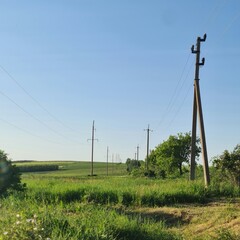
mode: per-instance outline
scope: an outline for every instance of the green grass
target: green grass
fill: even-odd
[[[7,197],[0,199],[0,240],[7,239],[92,239],[126,240],[131,239],[210,239],[220,239],[219,235],[224,239],[233,239],[240,234],[235,230],[235,226],[240,223],[240,211],[236,206],[210,207],[204,205],[214,198],[223,198],[230,202],[235,201],[239,202],[239,188],[226,183],[222,184],[215,184],[206,189],[202,180],[190,182],[186,179],[168,179],[164,180],[143,178],[134,178],[125,174],[125,164],[114,164],[115,176],[106,176],[106,163],[95,163],[95,171],[99,173],[96,177],[89,177],[90,162],[56,162],[61,166],[61,170],[52,172],[24,173],[21,180],[27,184],[27,191],[23,193],[13,193]],[[57,164],[54,161],[48,164]],[[41,163],[32,162],[36,165]],[[194,206],[200,204],[198,208]]]
[[[101,206],[89,204],[84,204],[76,202],[68,204],[59,203],[55,204],[37,203],[30,199],[25,199],[18,196],[13,196],[9,198],[2,200],[1,204],[0,227],[0,239],[57,239],[61,240],[66,239],[87,239],[103,239],[109,240],[118,239],[130,239],[128,240],[141,239],[151,240],[160,239],[182,239],[179,235],[168,230],[163,223],[158,223],[151,221],[141,221],[137,219],[131,219],[125,215],[118,213],[114,210],[108,209]]]
[[[184,179],[159,180],[156,179],[134,178],[128,176],[102,177],[87,177],[77,178],[72,176],[68,178],[67,177],[61,178],[52,175],[52,177],[47,177],[41,174],[39,175],[29,175],[25,174],[23,180],[28,186],[28,197],[40,202],[42,200],[50,202],[62,201],[68,203],[73,201],[92,202],[102,204],[118,204],[126,206],[141,206],[156,207],[175,204],[198,203],[205,203],[213,197],[239,197],[239,188],[226,185],[212,186],[206,189],[201,181],[197,182],[190,182]]]

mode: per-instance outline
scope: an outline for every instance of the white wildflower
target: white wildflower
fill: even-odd
[[[22,222],[19,221],[17,221],[16,224],[18,225]]]
[[[33,217],[36,218],[37,218],[37,215],[35,213]]]
[[[2,233],[5,235],[6,235],[9,233],[7,232]]]
[[[19,218],[20,216],[21,215],[17,214],[16,217]]]
[[[37,227],[34,227],[33,230],[36,231],[37,231]]]

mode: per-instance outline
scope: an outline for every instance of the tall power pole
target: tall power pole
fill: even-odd
[[[201,42],[205,42],[207,36],[205,33],[203,38],[199,37],[197,38],[196,49],[194,49],[194,44],[191,49],[193,54],[196,54],[195,76],[194,83],[194,90],[193,111],[192,133],[191,152],[190,174],[190,180],[194,180],[195,178],[195,164],[196,142],[196,137],[197,117],[197,113],[198,115],[200,128],[200,132],[202,151],[203,162],[204,176],[205,184],[207,187],[210,183],[210,177],[209,172],[208,159],[206,141],[205,135],[204,124],[202,109],[201,99],[199,83],[199,67],[204,65],[205,61],[204,57],[200,63],[200,54]]]
[[[139,161],[139,144],[137,147],[137,161]]]
[[[94,125],[94,121],[93,119],[92,132],[92,138],[87,140],[91,140],[92,142],[91,158],[91,176],[93,176],[93,166],[94,152],[94,141],[97,140],[99,140],[94,138],[95,129]]]
[[[107,145],[107,177],[108,175],[108,163],[109,151],[109,147]]]
[[[112,174],[113,176],[113,172],[114,162],[114,154],[112,154]]]
[[[151,131],[150,127],[148,123],[148,128],[143,130],[147,131],[147,153],[145,166],[147,171],[148,171],[148,166],[149,168],[148,164],[149,150],[149,136],[150,130],[152,133],[152,129]]]

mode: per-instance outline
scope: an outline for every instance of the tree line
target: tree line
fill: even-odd
[[[175,177],[183,175],[185,172],[189,172],[189,165],[191,154],[191,133],[189,132],[187,133],[179,133],[176,135],[170,135],[169,138],[158,145],[150,152],[148,159],[145,159],[145,162],[141,161],[136,162],[136,160],[131,159],[127,159],[127,171],[133,174],[145,175],[145,176],[165,178],[168,177],[175,176]],[[221,155],[217,156],[212,159],[212,165],[210,168],[211,172],[214,176],[220,180],[225,181],[230,181],[234,184],[240,185],[240,144],[238,144],[231,153],[226,149]],[[196,145],[195,149],[196,153],[196,159],[198,162],[201,151],[200,143],[200,139],[198,137],[196,140]],[[196,163],[198,171],[202,171],[202,166]],[[148,164],[148,171],[146,171],[146,161]]]

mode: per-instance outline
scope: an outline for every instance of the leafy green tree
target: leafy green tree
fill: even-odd
[[[149,162],[151,166],[150,168],[154,168],[156,172],[157,171],[163,175],[165,174],[163,173],[171,174],[177,171],[178,171],[181,176],[183,173],[183,164],[185,163],[189,163],[191,152],[191,137],[190,133],[179,133],[175,136],[171,135],[167,140],[157,146],[156,149],[151,152],[149,158]],[[198,157],[201,151],[201,149],[199,145],[201,139],[197,138],[196,145],[196,156]]]
[[[224,151],[222,155],[219,156],[214,158],[213,162],[213,166],[220,172],[221,177],[229,179],[234,183],[240,186],[240,144],[238,144],[231,153],[227,150]]]
[[[16,166],[12,164],[7,155],[4,151],[0,150],[0,194],[4,193],[7,189],[20,190],[24,190],[25,188],[25,184],[21,184],[20,174]]]
[[[140,161],[128,158],[126,161],[127,169],[128,172],[132,172],[133,169],[136,169],[140,167],[141,165]]]

